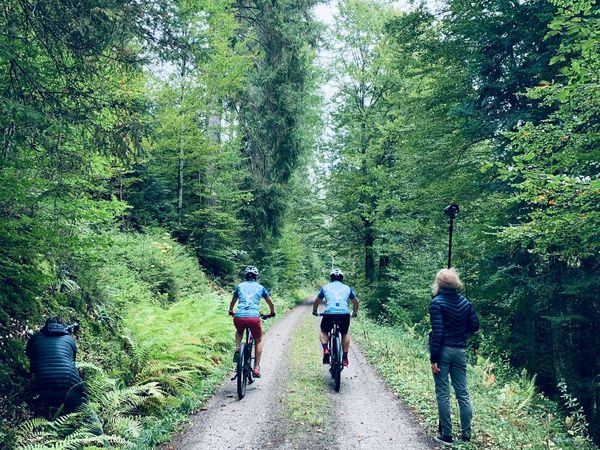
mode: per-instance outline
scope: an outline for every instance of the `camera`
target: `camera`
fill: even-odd
[[[459,211],[459,205],[453,203],[444,208],[443,212],[451,218],[454,219],[458,213]]]
[[[67,326],[66,327],[66,332],[70,334],[73,334],[79,331],[80,327],[79,323],[76,322],[72,324]]]

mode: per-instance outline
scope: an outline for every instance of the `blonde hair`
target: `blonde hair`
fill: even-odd
[[[435,280],[432,286],[432,291],[433,295],[437,295],[440,289],[445,288],[459,290],[463,288],[463,285],[459,278],[457,271],[453,268],[449,269],[442,269],[437,272]]]

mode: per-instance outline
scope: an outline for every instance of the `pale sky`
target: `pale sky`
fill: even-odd
[[[314,9],[315,15],[319,20],[328,25],[332,25],[334,21],[334,16],[337,11],[337,0],[331,0],[325,3],[317,5]],[[407,0],[401,0],[390,3],[402,11],[406,11],[410,10],[410,2]]]
[[[332,136],[331,124],[329,114],[332,107],[332,100],[336,91],[336,85],[334,80],[329,80],[321,86],[320,90],[324,101],[322,114],[326,125],[322,138],[325,142]],[[315,18],[329,27],[333,26],[335,20],[334,17],[338,11],[338,0],[330,0],[325,3],[319,4],[313,9]],[[322,67],[326,67],[332,57],[331,51],[321,47],[315,63]],[[397,1],[388,2],[400,11],[410,11],[415,5],[409,0],[395,0]],[[428,5],[432,10],[436,10],[445,2],[442,0],[427,0]],[[382,0],[382,3],[389,3]]]
[[[338,13],[338,0],[330,0],[325,3],[319,4],[313,9],[315,17],[329,28],[333,26],[335,20],[334,16]],[[324,131],[325,135],[323,137],[326,141],[330,135],[329,112],[331,107],[331,103],[336,91],[336,85],[334,80],[329,80],[322,85],[320,89],[324,102],[323,118],[327,124]],[[315,63],[322,67],[326,67],[332,56],[331,50],[321,48]],[[410,0],[398,0],[389,3],[401,11],[409,11],[411,8]],[[432,2],[436,0],[428,0]]]
[[[328,25],[332,25],[334,20],[333,18],[337,10],[337,0],[330,0],[326,2],[318,5],[314,9],[315,15],[319,20]],[[397,0],[390,3],[402,11],[409,11],[413,7],[410,0]],[[440,0],[427,0],[428,5],[433,8],[440,5],[444,1]]]

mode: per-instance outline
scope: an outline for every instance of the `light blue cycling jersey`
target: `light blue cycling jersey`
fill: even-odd
[[[341,282],[336,280],[322,287],[317,296],[321,300],[326,299],[326,308],[323,314],[349,314],[348,301],[356,298],[353,289]]]
[[[234,291],[234,295],[238,300],[238,304],[235,317],[259,317],[259,305],[261,298],[268,298],[269,294],[265,287],[255,281],[246,281],[239,284]]]

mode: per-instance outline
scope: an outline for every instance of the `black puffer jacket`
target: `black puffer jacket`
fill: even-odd
[[[39,389],[51,389],[70,388],[82,382],[81,378],[75,364],[76,350],[76,343],[74,338],[68,334],[65,327],[60,324],[54,323],[49,325],[33,335],[27,343],[26,353],[30,360],[30,368],[35,386]]]
[[[479,329],[479,321],[477,316],[474,312],[471,303],[464,297],[458,294],[456,290],[446,289],[440,289],[437,295],[432,299],[430,307],[430,315],[432,330],[430,336],[430,361],[433,363],[439,363],[442,346],[459,347],[465,347],[468,335],[475,332]]]

